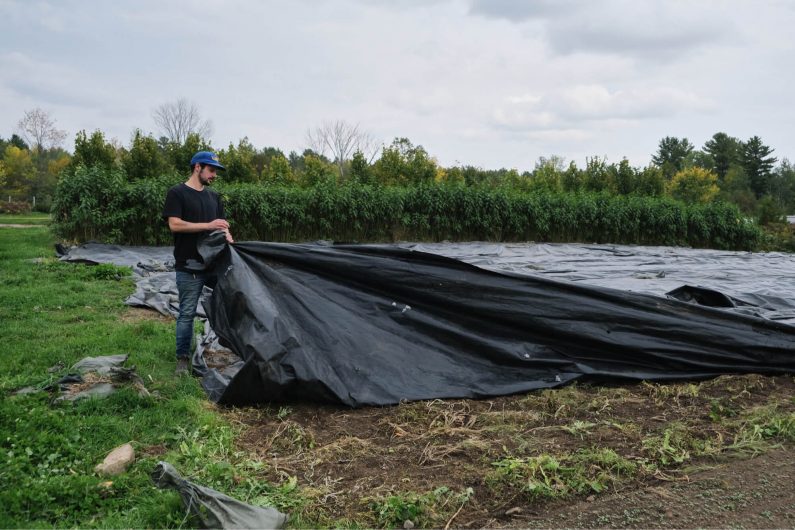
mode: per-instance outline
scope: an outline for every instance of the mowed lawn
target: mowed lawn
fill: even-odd
[[[295,496],[254,477],[257,465],[233,450],[234,430],[206,399],[196,379],[173,377],[174,321],[125,306],[122,302],[135,288],[128,270],[110,266],[89,266],[59,262],[54,257],[54,239],[45,226],[26,228],[0,228],[0,432],[0,527],[166,527],[195,526],[198,522],[186,517],[177,493],[154,488],[149,475],[159,459],[172,463],[182,474],[244,500],[267,504],[295,505]],[[53,395],[44,391],[26,395],[13,395],[13,390],[32,385],[41,388],[69,372],[69,367],[86,356],[129,354],[128,366],[133,365],[153,396],[142,397],[132,388],[124,388],[106,399],[62,404],[52,404]],[[113,448],[131,441],[138,457],[127,473],[110,479],[96,476],[92,470]],[[0,224],[25,224],[21,216],[2,216]]]

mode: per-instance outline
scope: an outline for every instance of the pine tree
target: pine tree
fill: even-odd
[[[737,163],[739,158],[742,147],[742,143],[736,138],[728,136],[726,133],[718,132],[709,140],[704,145],[704,151],[712,158],[712,168],[718,176],[722,183],[732,164]]]
[[[757,199],[768,193],[770,190],[772,169],[778,158],[769,156],[773,151],[773,149],[763,144],[761,138],[757,136],[753,136],[744,145],[741,153],[740,162],[749,180],[749,184]]]
[[[694,147],[687,138],[665,137],[659,142],[658,151],[652,158],[653,163],[662,169],[666,178],[669,179],[675,174],[685,168],[685,162],[688,157],[693,151]]]

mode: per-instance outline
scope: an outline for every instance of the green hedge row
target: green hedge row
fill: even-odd
[[[612,195],[604,193],[529,193],[512,190],[443,185],[429,185],[418,187],[340,186],[324,183],[311,188],[262,186],[257,184],[218,184],[215,189],[222,194],[236,240],[301,241],[324,239],[355,241],[385,241],[406,240],[425,241],[458,240],[587,242],[662,245],[683,245],[724,249],[755,249],[762,235],[755,223],[745,220],[734,205],[723,203],[688,205],[669,198]],[[167,189],[184,178],[174,176],[128,182],[122,172],[80,167],[73,174],[64,176],[59,183],[53,207],[54,229],[60,238],[78,241],[96,240],[126,244],[157,245],[170,244],[172,238],[160,214]]]

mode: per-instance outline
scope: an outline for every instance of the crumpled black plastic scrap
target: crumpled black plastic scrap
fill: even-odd
[[[186,510],[200,519],[204,528],[243,529],[269,529],[284,528],[288,519],[286,515],[271,507],[264,508],[247,504],[223,494],[213,489],[196,484],[183,478],[172,465],[163,461],[159,461],[152,473],[152,480],[159,488],[176,490],[180,495]]]

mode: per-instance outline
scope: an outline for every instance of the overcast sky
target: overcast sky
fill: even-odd
[[[135,127],[157,134],[151,111],[158,105],[183,97],[195,103],[213,125],[212,143],[218,149],[247,136],[256,147],[275,146],[286,152],[304,150],[306,130],[326,120],[344,120],[370,132],[383,143],[402,136],[423,147],[443,165],[468,164],[489,168],[532,169],[539,156],[559,155],[582,166],[587,156],[606,156],[610,162],[626,157],[635,165],[647,165],[663,136],[686,137],[699,148],[718,130],[744,140],[758,134],[779,158],[795,158],[795,1],[785,0],[599,0],[381,0],[71,1],[0,0],[0,137],[9,138],[25,110],[42,107],[69,133],[66,147],[71,150],[75,131],[99,129],[126,146]]]

